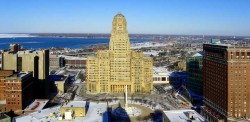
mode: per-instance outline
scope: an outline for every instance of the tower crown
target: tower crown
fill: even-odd
[[[118,12],[114,17],[115,18],[125,18],[125,17],[122,13]]]
[[[127,23],[125,17],[125,16],[120,13],[119,13],[115,15],[112,23],[112,31],[109,45],[109,49],[112,50],[122,51],[126,51],[130,50],[130,45],[129,38],[127,30]]]
[[[127,23],[124,15],[120,13],[119,13],[115,15],[113,20],[112,27],[113,25],[112,32],[116,33],[117,32],[118,33],[123,32],[127,32]]]

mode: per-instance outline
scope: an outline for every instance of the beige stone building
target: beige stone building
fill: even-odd
[[[72,102],[67,102],[60,108],[60,112],[62,116],[63,115],[65,120],[73,120],[73,118],[78,117],[85,117],[86,113],[86,102],[84,101],[70,101]]]
[[[43,93],[42,94],[37,96],[40,97],[38,98],[45,97],[48,95],[48,86],[49,64],[49,51],[47,50],[41,50],[37,51],[25,50],[27,51],[9,52],[3,52],[2,55],[2,69],[5,70],[13,70],[17,72],[23,71],[26,72],[33,72],[33,77],[34,77],[36,81],[35,83],[38,91],[39,88],[39,93]]]
[[[87,80],[86,78],[88,92],[95,93],[120,93],[124,92],[124,89],[127,84],[128,88],[128,92],[133,93],[151,93],[153,89],[153,65],[152,58],[148,57],[143,57],[143,53],[140,51],[132,51],[130,48],[130,43],[127,28],[127,23],[125,18],[122,14],[118,13],[113,20],[112,27],[112,31],[109,46],[109,50],[97,51],[97,57],[89,57],[87,60],[87,73],[86,71]]]

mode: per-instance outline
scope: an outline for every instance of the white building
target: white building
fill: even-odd
[[[208,122],[208,121],[195,111],[193,110],[172,110],[170,111],[163,111],[163,122]]]
[[[153,84],[169,84],[169,76],[171,72],[169,72],[166,68],[162,67],[153,67],[154,72],[153,75]]]
[[[109,120],[107,112],[107,103],[98,103],[90,102],[88,106],[89,106],[87,111],[86,115],[82,116],[77,116],[74,114],[77,114],[76,109],[77,108],[85,108],[86,101],[72,101],[62,106],[57,106],[41,110],[28,114],[20,116],[14,118],[13,121],[18,122],[105,122]],[[62,109],[66,107],[68,107],[69,108],[62,112]]]

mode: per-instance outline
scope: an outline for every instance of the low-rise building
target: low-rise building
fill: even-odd
[[[193,110],[172,110],[170,111],[163,111],[163,122],[208,122],[208,121],[195,111]]]
[[[107,110],[107,104],[105,103],[98,103],[82,101],[71,101],[61,106],[57,106],[41,110],[28,114],[21,116],[20,116],[13,118],[13,121],[18,122],[31,122],[31,121],[35,122],[39,122],[44,121],[44,122],[51,121],[49,122],[64,121],[84,122],[109,122],[109,116]],[[88,108],[88,111],[86,111],[86,108]]]
[[[162,67],[153,67],[154,72],[153,73],[153,84],[169,84],[169,74],[170,74],[168,70],[166,68]]]
[[[61,94],[65,93],[65,92],[67,89],[69,85],[68,84],[69,80],[69,76],[67,75],[49,75],[50,87],[51,85],[50,91],[55,92],[59,94]]]
[[[86,67],[86,58],[74,57],[66,57],[65,60],[65,66],[71,67],[80,68]]]
[[[24,112],[25,114],[37,111],[41,110],[45,107],[49,100],[47,99],[37,99],[34,101],[24,109]]]
[[[183,72],[172,72],[169,77],[169,81],[170,85],[171,85],[175,88],[177,88],[181,87],[181,86],[186,84],[187,78],[188,78],[187,73]]]
[[[64,117],[64,119],[68,120],[72,120],[74,116],[75,117],[84,117],[86,114],[86,101],[73,101],[69,102],[66,102],[60,109],[61,116],[62,114]]]

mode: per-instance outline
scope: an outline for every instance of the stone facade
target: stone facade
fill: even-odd
[[[127,29],[127,23],[125,18],[122,14],[118,14],[114,17],[113,22],[112,31],[109,46],[109,50],[99,51],[97,53],[97,57],[89,57],[87,60],[87,88],[88,92],[95,93],[123,93],[126,85],[128,86],[128,93],[151,93],[153,89],[153,67],[152,58],[148,57],[143,57],[143,53],[140,51],[132,51],[130,48],[130,43],[128,34]]]

